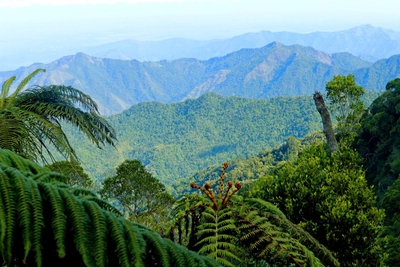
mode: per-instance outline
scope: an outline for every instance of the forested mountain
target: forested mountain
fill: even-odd
[[[320,128],[319,118],[311,96],[264,99],[248,99],[236,97],[225,98],[214,93],[208,93],[197,99],[177,103],[165,104],[154,102],[136,104],[126,111],[108,118],[109,122],[116,129],[118,141],[115,149],[111,147],[99,151],[94,145],[82,142],[81,134],[74,132],[70,139],[82,160],[84,168],[93,176],[100,177],[126,159],[140,159],[152,173],[163,182],[169,184],[208,166],[222,162],[228,159],[254,155],[262,150],[281,143],[289,136],[301,137],[310,132]]]
[[[158,102],[140,103],[121,113],[108,118],[111,125],[116,129],[118,141],[115,149],[110,147],[100,151],[94,146],[82,142],[81,134],[75,132],[69,133],[70,139],[83,163],[83,167],[92,175],[98,178],[103,178],[111,170],[126,159],[140,159],[154,175],[163,182],[170,185],[177,181],[209,166],[240,157],[253,156],[263,150],[283,143],[288,136],[300,137],[322,128],[319,116],[311,96],[273,98],[268,100],[262,99],[250,99],[235,97],[225,98],[214,93],[208,93],[195,100],[188,100],[178,103],[163,104]],[[369,103],[379,94],[368,91],[367,98]]]
[[[128,108],[135,103],[150,101],[156,101],[165,103],[181,101],[190,98],[195,98],[207,92],[214,92],[226,96],[237,96],[253,98],[266,98],[278,96],[290,96],[311,94],[316,90],[323,90],[327,81],[337,74],[361,73],[356,76],[359,84],[371,90],[381,90],[387,81],[396,78],[400,73],[398,55],[387,60],[379,61],[370,67],[370,63],[347,53],[327,54],[308,47],[298,45],[288,46],[274,42],[262,48],[256,49],[244,49],[219,58],[215,58],[205,61],[194,59],[181,59],[172,61],[144,62],[94,58],[81,53],[71,56],[64,57],[49,64],[35,64],[29,67],[7,72],[0,72],[0,82],[12,76],[23,77],[36,68],[44,68],[48,71],[32,80],[32,84],[57,84],[70,85],[92,96],[98,103],[103,114],[114,114]],[[386,69],[382,74],[376,73],[374,69]]]
[[[365,59],[372,61],[389,57],[396,54],[400,54],[400,33],[368,25],[363,25],[351,29],[333,32],[315,32],[304,34],[289,32],[279,32],[263,31],[255,33],[248,33],[227,39],[201,41],[179,38],[170,39],[158,41],[147,41],[125,40],[98,46],[87,47],[81,51],[93,56],[127,60],[132,59],[157,61],[160,60],[173,60],[181,58],[194,58],[206,60],[215,57],[219,57],[244,48],[260,48],[272,42],[277,41],[287,45],[292,45],[297,44],[306,46],[310,46],[318,50],[329,53],[342,52],[347,52]]]

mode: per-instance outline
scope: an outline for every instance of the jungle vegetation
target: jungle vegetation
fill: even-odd
[[[176,180],[175,199],[162,182],[151,172],[157,167],[137,159],[127,159],[110,170],[100,185],[80,168],[79,158],[65,134],[61,121],[67,119],[89,136],[99,146],[108,143],[113,145],[116,137],[112,124],[97,114],[95,106],[91,105],[93,114],[79,109],[73,101],[80,92],[70,87],[65,100],[59,86],[29,89],[26,93],[48,92],[39,98],[23,97],[23,82],[17,91],[9,95],[11,79],[4,84],[0,108],[3,134],[0,144],[0,255],[1,266],[275,266],[398,266],[399,238],[399,194],[396,128],[400,87],[400,79],[390,81],[385,92],[374,100],[368,110],[361,101],[364,89],[356,84],[354,75],[338,76],[326,84],[326,105],[333,119],[335,135],[330,136],[323,132],[304,133],[301,139],[286,136],[287,140],[283,145],[264,150],[257,155],[246,159],[234,159],[231,167],[225,162],[221,168],[212,167],[193,176],[194,180],[185,183],[188,190],[183,189],[185,182]],[[217,107],[222,99],[212,94],[190,104],[203,104],[218,121],[217,125],[225,136],[231,137],[223,116],[210,109]],[[65,161],[52,163],[46,167],[40,166],[47,157],[54,159],[53,150],[63,153]],[[338,148],[328,147],[326,138],[334,138]],[[312,111],[304,111],[318,117],[315,106],[311,105]],[[58,142],[50,131],[60,131]],[[243,118],[243,125],[252,118],[250,114]],[[35,99],[31,107],[23,99]],[[242,100],[246,107],[251,107],[252,101]],[[199,126],[208,126],[200,121],[192,121]],[[68,112],[52,113],[51,108]],[[82,96],[90,103],[94,103],[89,96]],[[160,126],[168,120],[158,119]],[[170,105],[170,117],[175,111]],[[182,132],[190,128],[181,126]],[[9,123],[10,118],[18,123]],[[176,104],[174,108],[186,106]],[[5,135],[9,131],[16,134]]]

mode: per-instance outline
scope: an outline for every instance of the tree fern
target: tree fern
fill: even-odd
[[[178,201],[174,209],[175,226],[171,228],[170,235],[171,239],[182,243],[182,234],[190,235],[186,239],[186,245],[195,249],[202,253],[214,258],[224,266],[237,266],[241,260],[237,257],[247,258],[272,264],[277,261],[281,264],[294,264],[298,266],[321,266],[325,264],[329,266],[339,266],[338,262],[330,251],[328,250],[307,232],[290,222],[278,208],[269,202],[259,199],[243,199],[243,197],[234,195],[241,187],[240,183],[234,184],[230,181],[224,186],[224,171],[228,166],[225,162],[221,174],[217,197],[211,189],[211,185],[207,183],[202,187],[191,182],[191,187],[202,191],[207,197],[193,196],[187,196]]]
[[[242,217],[239,221],[241,225],[238,229],[241,233],[240,241],[249,246],[251,252],[256,253],[257,257],[266,259],[269,257],[280,258],[284,257],[290,262],[296,264],[296,266],[314,266],[318,267],[323,265],[318,258],[314,256],[315,255],[296,239],[292,238],[289,234],[279,227],[270,222],[266,217],[260,216],[258,212],[254,210],[248,213],[248,208],[244,208],[247,211],[241,210],[237,217]]]
[[[198,266],[219,266],[215,262],[188,251],[185,247],[180,246],[162,238],[154,232],[142,226],[129,222],[117,214],[110,211],[109,206],[89,193],[66,185],[59,182],[59,177],[52,179],[46,176],[56,174],[0,148],[0,262],[9,266],[55,266],[59,265],[68,266],[184,266],[195,261]],[[3,162],[13,163],[19,162],[12,167]],[[35,173],[28,173],[31,168]]]
[[[13,93],[9,94],[11,84],[12,84],[16,77],[12,77],[3,83],[2,89],[0,95],[0,147],[11,150],[32,160],[46,162],[48,158],[55,160],[49,147],[53,147],[67,159],[77,159],[74,149],[71,146],[61,126],[62,121],[70,123],[81,131],[95,144],[100,147],[106,144],[114,145],[116,139],[116,135],[114,130],[104,118],[100,116],[97,105],[93,99],[89,96],[74,88],[69,86],[60,86],[56,85],[42,86],[38,86],[23,90],[32,77],[45,70],[37,69],[22,80]]]
[[[215,210],[210,207],[206,207],[206,208],[202,215],[205,217],[206,222],[201,224],[198,228],[197,235],[201,237],[199,242],[195,245],[201,245],[199,253],[207,255],[213,258],[218,262],[225,266],[236,266],[231,263],[233,262],[240,262],[240,259],[234,254],[238,252],[239,248],[235,245],[237,238],[234,232],[236,228],[234,220],[232,216],[232,211],[229,209],[219,209]]]

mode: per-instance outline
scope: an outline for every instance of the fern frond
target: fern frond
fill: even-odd
[[[17,205],[19,225],[22,229],[21,233],[23,241],[24,251],[24,255],[23,262],[25,263],[32,246],[32,224],[31,226],[32,219],[31,200],[30,185],[28,181],[26,181],[24,176],[21,172],[16,169],[8,167],[3,169],[6,174],[11,180],[14,187],[17,192]]]
[[[289,221],[290,220],[283,219],[279,216],[269,216],[269,219],[281,227],[287,232],[294,238],[298,240],[303,244],[307,246],[325,265],[338,267],[340,264],[333,254],[323,245],[311,235],[301,227]]]
[[[64,203],[59,192],[58,188],[51,184],[39,182],[38,185],[39,189],[44,197],[47,199],[51,206],[51,220],[52,220],[51,224],[53,232],[54,238],[56,242],[58,257],[64,258],[66,254],[66,245],[65,247],[66,240],[66,236],[67,228],[66,230],[67,221],[67,217],[65,214]]]
[[[144,231],[146,232],[143,232],[143,236],[146,241],[148,248],[149,251],[150,249],[150,256],[148,252],[148,257],[154,259],[152,260],[157,259],[156,264],[156,265],[160,264],[163,266],[167,266],[165,267],[171,266],[169,256],[167,252],[166,245],[161,241],[161,237],[152,232],[148,231]]]
[[[277,226],[272,224],[268,218],[262,216],[259,211],[246,212],[246,209],[244,205],[241,209],[237,209],[237,216],[241,217],[240,222],[243,225],[238,229],[241,234],[240,241],[248,244],[247,246],[261,258],[268,259],[273,254],[274,259],[279,257],[288,259],[292,262],[299,266],[309,265],[318,267],[323,266],[319,259],[308,249],[304,245]],[[280,212],[276,212],[274,207],[261,202],[257,202],[270,210],[270,206],[275,214],[265,213],[278,219],[287,221],[286,217],[280,215]]]
[[[143,238],[142,234],[138,227],[130,223],[126,220],[122,220],[123,225],[124,224],[126,231],[126,238],[127,246],[130,256],[130,260],[133,264],[133,266],[138,267],[145,266],[144,263],[144,258],[146,247],[146,243]]]
[[[54,182],[59,182],[66,183],[67,179],[65,176],[59,173],[55,172],[42,172],[32,176],[32,179],[38,182],[43,182],[47,183]]]
[[[169,252],[170,258],[171,266],[180,266],[182,267],[189,266],[191,265],[187,265],[187,263],[185,259],[184,250],[181,248],[176,246],[172,241],[168,240],[166,240],[166,244]]]
[[[235,265],[231,263],[231,262],[227,260],[223,257],[218,257],[217,255],[213,254],[212,255],[208,255],[210,256],[208,257],[215,258],[217,262],[224,266],[233,267],[235,267]]]
[[[107,223],[107,227],[111,233],[111,237],[115,244],[116,248],[116,252],[118,257],[119,265],[122,266],[130,266],[129,261],[129,259],[127,251],[127,246],[125,240],[125,231],[124,226],[118,218],[112,213],[106,213]]]
[[[56,266],[60,264],[64,266],[164,266],[218,266],[216,262],[212,260],[189,251],[185,248],[160,237],[159,235],[145,227],[128,221],[107,210],[102,209],[97,203],[105,203],[101,200],[97,201],[94,195],[83,192],[75,191],[68,186],[53,179],[43,177],[34,181],[33,177],[38,174],[39,167],[35,167],[31,162],[18,159],[24,172],[12,166],[8,166],[0,162],[0,261],[7,266],[35,266]],[[7,158],[7,151],[0,149],[0,158]],[[30,163],[34,168],[35,173],[28,173]],[[30,222],[30,233],[26,233],[27,226],[26,221]],[[30,247],[25,246],[30,241]],[[43,169],[39,173],[47,171]]]
[[[95,265],[99,267],[103,266],[107,266],[107,234],[106,236],[107,230],[106,221],[105,216],[103,212],[100,208],[95,202],[87,201],[83,201],[83,205],[86,211],[90,218],[92,231],[91,233],[93,236],[93,252],[95,263]]]
[[[11,84],[15,81],[16,77],[17,76],[12,76],[12,77],[8,79],[3,83],[1,92],[0,97],[0,108],[3,108],[5,106],[6,102],[10,89]]]
[[[96,197],[97,195],[93,192],[90,190],[82,188],[73,187],[69,187],[69,191],[73,193],[74,195],[80,197],[78,196],[89,197]]]
[[[4,249],[4,241],[6,233],[7,226],[7,222],[6,220],[7,216],[7,212],[6,210],[8,207],[8,202],[11,201],[6,199],[8,199],[5,192],[4,191],[8,192],[7,191],[8,178],[2,170],[1,168],[0,171],[0,252],[3,260],[4,258],[5,260]]]
[[[259,212],[267,212],[274,215],[280,216],[284,218],[286,218],[285,214],[275,205],[269,202],[259,198],[249,198],[245,199],[245,203],[246,202],[253,205],[250,205],[257,208]]]
[[[23,79],[20,83],[16,89],[8,98],[8,102],[6,106],[10,106],[16,97],[23,89],[28,83],[32,78],[40,72],[44,72],[47,70],[43,69],[40,68],[35,70],[34,71]]]
[[[224,236],[220,233],[224,233],[237,228],[234,224],[233,220],[228,221],[230,222],[221,222],[218,227],[218,230],[217,231],[220,236]]]
[[[66,190],[60,190],[60,194],[64,201],[65,205],[65,210],[69,220],[71,222],[73,229],[74,240],[78,251],[81,255],[86,266],[95,266],[91,251],[90,250],[91,245],[89,231],[90,228],[86,219],[86,215],[81,201],[75,197],[72,193]]]
[[[33,230],[32,237],[33,249],[35,253],[35,259],[37,266],[41,267],[42,263],[42,237],[45,226],[43,212],[43,205],[41,196],[39,188],[36,182],[31,179],[27,179],[30,185],[31,197],[33,207],[33,216],[32,220],[33,224],[32,226]]]
[[[3,243],[5,235],[7,223],[6,225],[6,213],[5,208],[6,208],[3,202],[2,198],[0,198],[0,253],[3,259],[4,257],[4,247]],[[0,178],[1,180],[1,176]],[[1,185],[1,181],[0,183]]]
[[[48,171],[47,169],[32,162],[10,151],[11,150],[2,149],[2,150],[0,154],[0,163],[6,166],[12,167],[24,172],[35,175],[39,173]]]
[[[0,174],[1,180],[0,178],[1,185],[0,183],[1,197],[5,208],[6,218],[6,230],[4,234],[2,234],[3,238],[2,243],[3,252],[2,250],[3,258],[4,258],[8,266],[12,265],[11,264],[13,252],[14,242],[14,237],[16,226],[17,218],[17,214],[15,194],[11,187],[11,183],[9,178],[2,168],[0,168]]]
[[[83,199],[87,199],[85,200],[96,202],[102,209],[110,212],[113,213],[118,216],[123,216],[123,215],[119,210],[109,203],[101,199],[96,196],[87,196]]]

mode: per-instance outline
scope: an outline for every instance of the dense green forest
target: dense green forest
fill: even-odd
[[[316,131],[322,128],[318,113],[315,109],[311,96],[276,98],[267,100],[259,99],[248,99],[236,97],[223,97],[213,93],[209,93],[197,99],[184,101],[179,103],[165,104],[154,102],[137,104],[122,113],[108,118],[109,123],[113,126],[117,133],[116,149],[107,147],[100,151],[88,142],[83,142],[83,137],[76,132],[68,135],[71,141],[83,163],[83,168],[93,177],[101,179],[126,159],[138,159],[146,165],[147,169],[163,182],[169,185],[211,165],[220,164],[228,159],[252,157],[261,151],[282,144],[289,135],[298,138],[304,137],[308,133]],[[379,92],[367,92],[365,98],[367,104],[379,95]],[[94,153],[99,156],[93,157]]]
[[[11,77],[3,85],[0,97],[0,240],[0,261],[2,266],[272,266],[398,266],[400,236],[399,229],[399,208],[398,111],[400,103],[400,78],[389,81],[383,94],[369,93],[356,83],[354,75],[336,76],[326,84],[326,95],[316,91],[313,96],[256,100],[207,94],[198,99],[168,105],[155,102],[135,105],[130,110],[106,119],[99,116],[98,107],[91,97],[72,87],[50,86],[23,89],[31,78],[43,71],[39,69],[26,77],[11,94],[9,89],[16,77]],[[86,165],[100,166],[99,157],[106,162],[100,179],[84,172]],[[148,158],[137,159],[135,147],[140,147]],[[97,147],[86,151],[86,139],[94,143]],[[71,135],[75,129],[84,134],[74,137],[73,142]],[[57,162],[57,152],[64,156],[64,161]],[[160,155],[159,162],[168,162],[163,166],[153,160]],[[185,181],[184,176],[191,176],[190,181]]]

